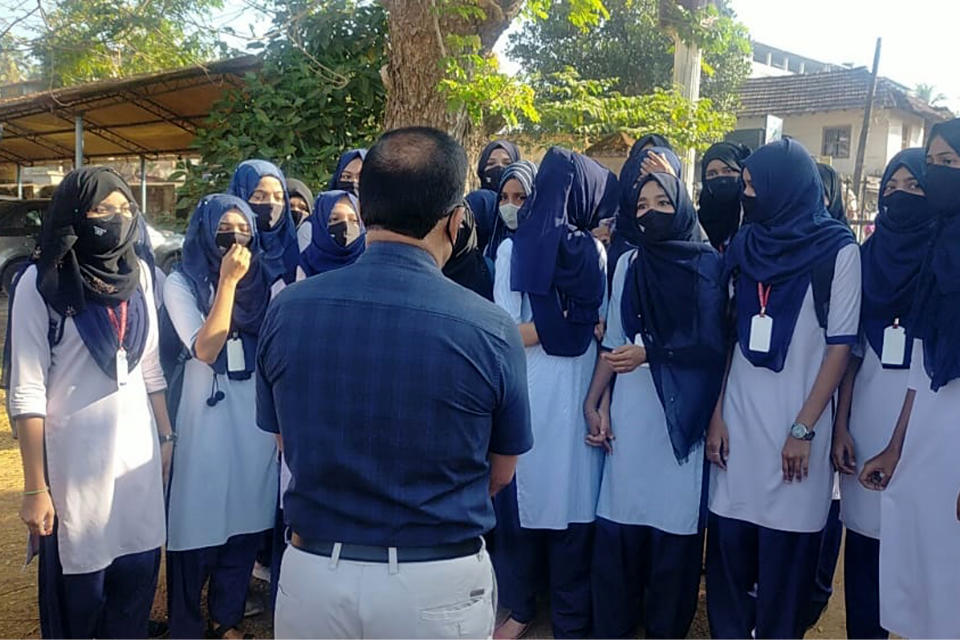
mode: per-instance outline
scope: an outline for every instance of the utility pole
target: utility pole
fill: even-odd
[[[675,45],[673,76],[673,82],[683,97],[695,102],[699,100],[702,53],[697,43],[684,41],[670,21],[671,10],[677,5],[690,12],[695,13],[710,4],[713,0],[661,0],[660,5],[661,24],[672,35]],[[693,193],[695,157],[695,151],[690,149],[681,157],[684,180],[690,194]]]
[[[858,204],[858,219],[862,216],[864,209],[864,191],[863,166],[871,119],[873,104],[876,92],[882,38],[877,37],[871,77],[864,109],[864,116],[859,138],[855,162],[854,177],[854,189]]]

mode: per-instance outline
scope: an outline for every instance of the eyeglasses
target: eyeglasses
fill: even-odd
[[[100,217],[112,217],[119,213],[120,214],[126,217],[132,217],[138,213],[138,207],[134,204],[130,204],[124,205],[118,208],[111,205],[105,205],[101,204],[90,211],[96,214]]]

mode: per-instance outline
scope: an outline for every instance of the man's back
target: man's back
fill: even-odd
[[[459,542],[474,538],[495,524],[488,494],[488,452],[515,456],[531,447],[523,348],[515,326],[503,312],[478,296],[446,279],[429,253],[407,244],[373,243],[354,265],[298,283],[284,291],[271,306],[261,334],[258,368],[258,419],[262,428],[283,433],[285,457],[294,477],[284,501],[286,522],[294,529],[321,539],[382,546],[421,546]]]

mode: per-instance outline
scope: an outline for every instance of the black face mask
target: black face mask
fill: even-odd
[[[116,213],[108,218],[84,218],[78,227],[78,237],[77,244],[80,251],[86,255],[95,256],[108,254],[121,245],[127,238],[135,218]]]
[[[336,189],[339,190],[345,191],[354,195],[354,196],[359,197],[359,183],[355,181],[344,180],[340,179],[336,184]]]
[[[741,196],[741,201],[743,212],[743,223],[759,223],[765,221],[762,215],[757,208],[757,201],[756,196],[750,196],[743,194]]]
[[[482,188],[494,191],[499,191],[501,178],[506,168],[502,166],[493,166],[485,169],[481,178],[481,184]]]
[[[256,217],[258,230],[262,232],[268,232],[277,226],[280,222],[284,206],[283,204],[261,203],[248,203],[250,208]]]
[[[649,210],[643,216],[637,219],[637,224],[643,234],[645,239],[649,241],[656,242],[665,240],[670,237],[673,227],[676,215],[654,210]]]
[[[328,231],[330,235],[334,240],[338,244],[343,247],[347,247],[359,238],[360,234],[360,229],[358,224],[353,222],[341,221],[328,226]]]
[[[932,165],[928,164],[926,168],[926,183],[925,187],[926,199],[934,210],[942,213],[960,211],[960,170],[941,165]]]
[[[723,176],[709,179],[704,182],[704,187],[708,192],[714,201],[725,204],[730,203],[738,199],[742,190],[740,178],[732,176]]]
[[[884,196],[884,203],[885,215],[898,224],[903,225],[915,224],[919,225],[926,221],[929,221],[933,214],[932,210],[925,196],[905,192],[901,190],[897,190],[888,196]]]
[[[220,249],[222,256],[235,244],[243,246],[248,246],[252,238],[252,234],[236,231],[228,231],[226,232],[217,232],[215,239],[216,244]]]

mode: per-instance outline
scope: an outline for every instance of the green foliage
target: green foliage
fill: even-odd
[[[250,158],[264,158],[277,164],[288,176],[300,178],[317,191],[327,182],[343,149],[369,145],[380,131],[386,94],[378,71],[385,62],[385,14],[379,5],[349,0],[281,2],[275,23],[287,26],[268,42],[263,54],[263,69],[258,73],[248,75],[242,88],[229,93],[214,108],[207,125],[194,143],[202,158],[198,164],[185,164],[180,168],[186,175],[186,185],[181,189],[178,210],[189,210],[203,194],[226,189],[236,164]]]
[[[0,84],[6,84],[17,83],[28,79],[33,71],[25,53],[19,46],[8,32],[0,38]]]
[[[52,11],[43,14],[46,35],[34,42],[32,52],[38,61],[43,78],[55,86],[60,86],[179,67],[205,61],[224,53],[222,45],[217,46],[216,35],[196,28],[196,20],[210,10],[222,7],[222,0],[59,0]]]
[[[931,106],[935,106],[939,103],[947,99],[947,96],[941,92],[937,91],[935,85],[923,83],[918,83],[914,89],[914,93],[916,97],[922,100]]]
[[[585,79],[616,79],[613,88],[628,96],[647,94],[657,88],[672,87],[673,39],[660,27],[659,0],[603,0],[609,15],[586,32],[574,24],[573,15],[579,9],[575,0],[554,0],[555,10],[542,14],[542,19],[527,21],[522,30],[510,37],[509,53],[528,71],[548,76],[572,66]],[[684,39],[697,42],[703,50],[702,94],[712,99],[717,106],[726,110],[735,108],[739,83],[748,76],[750,51],[747,31],[723,2],[720,9],[710,6],[694,15],[676,6],[676,13],[666,17]]]
[[[695,103],[681,96],[677,91],[655,88],[649,95],[625,96],[612,89],[615,80],[583,80],[571,67],[560,72],[534,78],[537,108],[540,118],[539,122],[523,122],[523,133],[528,134],[541,144],[567,144],[582,149],[607,135],[621,131],[636,137],[649,133],[665,134],[679,149],[695,149],[702,151],[734,127],[735,119],[734,115],[717,110],[710,99],[704,98]]]
[[[601,21],[611,18],[605,3],[609,4],[609,0],[527,0],[525,10],[528,18],[539,20],[546,20],[552,12],[557,12],[563,4],[568,22],[574,27],[585,33],[592,27],[596,27]]]

